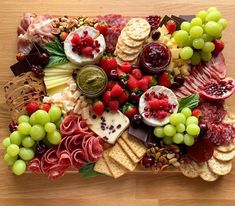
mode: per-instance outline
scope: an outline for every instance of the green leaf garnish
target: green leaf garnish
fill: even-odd
[[[197,93],[195,94],[182,98],[178,101],[179,103],[179,111],[183,110],[182,109],[187,107],[188,108],[193,109],[198,106],[199,102],[199,96]]]
[[[90,163],[88,164],[87,164],[79,169],[79,173],[81,177],[88,178],[90,178],[103,175],[104,174],[99,173],[95,171],[94,171],[93,167],[94,168],[95,163]]]

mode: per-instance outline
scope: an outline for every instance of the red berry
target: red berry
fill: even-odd
[[[31,102],[27,104],[26,107],[27,112],[31,114],[32,113],[39,109],[39,106],[37,102]]]
[[[51,105],[46,103],[44,103],[41,105],[41,109],[46,110],[44,111],[49,112],[49,111],[51,107]]]
[[[104,56],[100,59],[99,64],[100,67],[109,75],[111,71],[112,70],[116,70],[118,66],[116,59],[113,56],[107,55],[105,56]]]
[[[95,30],[96,28],[101,34],[105,36],[106,35],[108,34],[108,25],[104,22],[99,22],[101,23],[97,23],[95,26]]]
[[[111,95],[112,97],[116,97],[120,96],[123,92],[124,91],[122,87],[118,84],[116,83],[111,90]]]
[[[138,69],[134,69],[132,70],[132,74],[136,79],[140,80],[142,78],[142,74],[140,70]]]
[[[214,49],[213,53],[216,57],[224,48],[224,43],[220,40],[217,39],[213,41],[214,45],[215,45],[215,49]]]
[[[146,79],[148,81],[148,85],[149,87],[157,85],[157,81],[155,77],[150,75],[145,75],[147,76],[143,76],[143,79]]]
[[[167,72],[165,72],[161,74],[158,76],[158,84],[162,86],[168,87],[168,89],[171,85],[172,84],[170,76]]]
[[[176,29],[176,24],[173,20],[169,20],[166,24],[166,28],[167,28],[169,34],[172,34]]]
[[[121,65],[120,69],[125,73],[129,73],[131,71],[132,67],[132,66],[129,62],[125,62]]]
[[[202,111],[199,109],[195,109],[192,111],[192,115],[196,117],[198,117],[202,116]]]
[[[145,92],[148,88],[148,81],[146,79],[142,79],[138,81],[138,89],[139,87],[141,91]]]
[[[155,98],[156,99],[153,99],[149,101],[148,102],[149,105],[151,109],[155,110],[156,111],[160,109],[161,103],[160,105],[160,100],[159,100]]]
[[[102,100],[106,106],[107,104],[108,106],[108,104],[111,100],[111,92],[109,91],[105,91],[102,96]]]
[[[109,81],[107,85],[108,90],[111,90],[116,83],[117,82],[111,81]]]
[[[92,47],[94,44],[94,39],[90,36],[88,35],[86,36],[82,39],[83,45]]]
[[[158,111],[156,115],[157,118],[160,119],[165,119],[163,118],[167,117],[168,113],[165,111],[161,111],[163,110],[159,111]]]
[[[169,106],[168,99],[161,99],[160,101],[159,99],[160,106],[164,107],[162,108],[167,108]]]
[[[103,113],[105,109],[104,103],[98,100],[98,101],[95,102],[92,107],[93,111],[96,115],[101,116]]]
[[[133,75],[129,75],[128,84],[128,88],[129,86],[130,91],[132,91],[136,89],[138,89],[138,81]]]
[[[109,102],[108,105],[111,111],[116,112],[118,111],[119,107],[119,102],[117,100],[113,100]]]
[[[134,116],[136,114],[138,114],[138,108],[132,104],[128,103],[127,103],[123,106],[122,111],[124,114],[125,115],[130,118]]]
[[[119,102],[122,104],[124,104],[128,101],[129,97],[129,93],[126,91],[125,91],[120,95],[119,100]]]
[[[82,41],[79,35],[75,32],[72,39],[71,38],[71,43],[78,46],[81,45]]]
[[[81,49],[82,56],[83,55],[87,57],[92,57],[93,49],[91,46],[88,46]]]

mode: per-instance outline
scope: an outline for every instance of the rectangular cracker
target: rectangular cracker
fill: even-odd
[[[104,158],[102,157],[95,163],[94,170],[95,171],[99,173],[105,174],[105,175],[113,177],[112,176],[112,175]]]
[[[119,164],[125,168],[130,171],[133,171],[135,169],[136,165],[136,163],[132,162],[132,161],[128,156],[123,150],[119,144],[117,142],[112,148],[109,153],[109,157],[111,158]]]
[[[111,159],[108,154],[110,153],[108,152],[112,149],[108,149],[104,151],[103,156],[111,173],[113,174],[111,175],[115,178],[117,178],[125,174],[126,172],[127,174],[127,170],[116,162]]]
[[[121,137],[120,139],[119,137],[118,142],[121,147],[132,161],[135,163],[138,163],[140,160],[135,154],[129,147]]]
[[[129,134],[128,133],[126,130],[122,135],[121,137],[134,153],[137,157],[141,159],[145,153],[146,152],[146,148],[143,143],[142,143],[135,138]]]

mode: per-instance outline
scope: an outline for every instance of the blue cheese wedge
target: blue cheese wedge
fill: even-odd
[[[119,111],[116,113],[114,113],[110,111],[105,111],[102,116],[98,116],[94,114],[91,115],[91,124],[90,129],[95,133],[105,140],[107,142],[111,144],[114,144],[120,135],[128,128],[129,124],[130,123],[128,118],[122,113]]]

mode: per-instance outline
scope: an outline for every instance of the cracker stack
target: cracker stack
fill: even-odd
[[[42,79],[35,77],[33,73],[31,72],[27,72],[13,78],[12,80],[5,84],[4,89],[6,102],[10,109],[11,116],[13,120],[17,120],[17,118],[21,115],[26,113],[25,109],[25,105],[30,102],[32,101],[40,103],[45,95],[46,95],[44,84]]]
[[[113,176],[111,177],[117,178],[123,175],[129,171],[133,171],[145,153],[146,151],[146,147],[140,142],[126,132],[124,132],[113,147],[108,149],[104,151],[103,157],[96,162],[94,169],[97,172],[102,173],[108,176]]]
[[[127,24],[125,28],[122,31],[118,39],[115,52],[116,58],[118,63],[121,64],[124,62],[128,62],[135,63],[140,52],[144,44],[150,33],[150,26],[148,22],[145,19],[141,18],[132,18]]]

